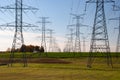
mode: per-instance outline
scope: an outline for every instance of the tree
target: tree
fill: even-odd
[[[44,47],[42,46],[41,45],[40,52],[44,52]]]
[[[26,52],[26,45],[23,44],[19,50],[19,52]]]
[[[9,48],[7,48],[6,52],[10,52],[12,50]]]
[[[43,46],[39,47],[41,46],[28,45],[24,45],[24,44],[21,46],[22,47],[14,50],[16,52],[34,52],[35,51],[40,52],[44,52],[44,47]],[[9,49],[6,50],[9,51]]]

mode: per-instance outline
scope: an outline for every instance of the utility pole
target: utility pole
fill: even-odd
[[[46,41],[46,24],[51,22],[47,21],[48,17],[39,17],[43,20],[41,22],[37,22],[42,24],[42,35],[41,46],[43,46],[45,51],[46,52],[47,52]]]
[[[14,9],[15,11],[15,24],[13,25],[14,24],[9,24],[3,25],[1,26],[10,27],[15,27],[15,32],[13,41],[12,46],[12,48],[10,56],[9,64],[12,64],[10,65],[12,68],[12,65],[14,61],[14,54],[16,51],[16,49],[20,49],[19,48],[23,46],[21,45],[24,45],[23,31],[23,27],[32,27],[32,25],[30,24],[25,23],[24,25],[23,18],[23,10],[39,10],[37,8],[33,8],[29,6],[24,8],[23,5],[24,7],[23,2],[23,0],[15,0],[15,7],[10,6],[0,7],[2,9]],[[23,52],[22,56],[23,60],[22,58],[23,62],[25,68],[27,66],[27,62],[25,50],[23,48]]]
[[[89,0],[85,2],[88,3],[96,3],[96,9],[94,22],[92,36],[90,47],[90,51],[88,61],[87,67],[91,68],[92,63],[96,54],[99,53],[104,53],[106,55],[107,61],[107,65],[108,65],[112,66],[112,62],[110,52],[109,42],[107,30],[106,20],[104,6],[105,3],[114,3],[114,1],[112,0]]]
[[[119,12],[119,17],[108,19],[111,20],[115,20],[119,21],[119,25],[118,28],[114,28],[117,29],[118,29],[118,35],[116,47],[116,57],[118,57],[118,52],[120,52],[120,14]],[[113,11],[120,11],[120,7],[116,5],[113,6]]]

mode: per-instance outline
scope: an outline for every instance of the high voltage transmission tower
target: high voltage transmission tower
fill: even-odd
[[[107,28],[105,15],[104,4],[107,3],[114,3],[114,1],[112,0],[89,0],[85,2],[88,3],[96,3],[96,9],[94,22],[92,36],[90,48],[90,53],[89,55],[87,67],[91,68],[91,66],[95,56],[96,56],[97,53],[104,53],[107,59],[107,64],[110,66],[112,66],[112,62],[110,52],[109,42],[108,37]]]
[[[65,52],[74,52],[73,47],[73,37],[74,33],[73,32],[73,28],[69,28],[69,30],[70,34],[66,34],[69,36],[67,40],[68,40],[64,49]]]
[[[75,26],[75,30],[76,28],[74,35],[75,33],[75,39],[74,52],[81,52],[81,42],[80,39],[81,41],[80,36],[81,38],[80,34],[83,34],[79,31],[82,30],[79,28],[84,27],[88,27],[88,25],[85,25],[81,24],[80,19],[83,19],[83,17],[85,14],[78,15],[76,14],[70,14],[74,16],[74,17],[72,18],[76,20],[76,24],[71,25],[71,26]]]
[[[15,24],[10,23],[3,25],[0,26],[4,27],[2,26],[7,27],[15,27],[15,32],[13,41],[12,46],[10,57],[9,64],[12,64],[10,65],[11,67],[14,61],[14,56],[15,50],[19,48],[24,44],[23,31],[23,27],[36,27],[34,25],[28,24],[23,22],[23,11],[26,10],[39,10],[36,8],[34,8],[30,6],[23,7],[24,5],[23,6],[23,1],[21,0],[15,0],[15,7],[10,6],[0,7],[0,9],[14,9],[15,11]],[[23,48],[22,52],[23,50],[22,57],[23,59],[22,60],[25,68],[27,65],[26,53],[24,53],[25,51]]]
[[[54,48],[54,52],[61,52],[61,50],[57,43],[55,38],[53,38],[53,42]]]
[[[82,39],[83,37],[83,52],[86,52],[86,41],[87,43],[86,38],[88,37],[84,37],[83,35]]]
[[[69,33],[70,37],[67,39],[69,39],[69,43],[68,41],[69,47],[69,52],[74,52],[73,45],[73,37],[74,33],[73,35],[73,30],[74,29],[70,28],[70,35]]]
[[[76,23],[75,25],[76,29],[75,36],[76,36],[75,39],[74,52],[81,52],[81,48],[80,37],[80,28],[82,25],[80,23],[80,19],[83,19],[82,15],[83,16],[83,14],[81,15],[71,14],[72,15],[75,17],[72,19],[76,19]]]
[[[41,46],[43,46],[45,51],[46,52],[47,52],[46,41],[46,30],[47,32],[46,25],[46,24],[51,22],[47,21],[48,17],[39,17],[43,20],[37,23],[41,23],[42,25],[42,35]]]
[[[52,29],[48,29],[50,35],[49,38],[49,50],[47,51],[51,52],[54,52],[54,48],[53,35],[53,30]]]
[[[70,42],[69,37],[66,37],[67,41],[65,42],[65,46],[63,50],[65,52],[70,52],[70,48],[69,43]]]
[[[119,17],[108,19],[111,20],[118,20],[119,21],[119,25],[118,28],[114,28],[117,29],[118,29],[118,35],[116,47],[116,52],[120,52],[120,14],[119,12]],[[113,11],[120,11],[120,7],[116,5],[113,6]],[[116,57],[118,57],[118,53],[116,53]]]

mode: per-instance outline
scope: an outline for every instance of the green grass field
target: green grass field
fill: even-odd
[[[58,59],[64,61],[69,62],[71,63],[28,63],[28,67],[21,67],[24,65],[20,63],[17,63],[13,64],[13,67],[8,67],[7,65],[1,66],[0,67],[0,80],[119,80],[120,78],[120,59],[113,58],[113,66],[115,67],[111,68],[111,67],[106,65],[105,59],[100,57],[96,58],[92,66],[92,68],[88,68],[86,67],[87,61],[87,57],[79,56],[82,54],[77,54],[76,57],[70,57],[72,54],[68,57],[67,55],[62,53],[61,54],[55,53],[57,54],[53,53],[52,54],[48,54],[49,56],[50,57],[46,57],[50,59],[54,59],[53,58],[57,60]],[[2,54],[0,56],[3,60],[4,57],[5,59],[8,58],[8,54]],[[34,58],[30,58],[29,60],[36,59],[36,57],[38,58],[39,56],[37,57],[37,54],[32,56]],[[45,55],[42,55],[43,59],[46,58]],[[30,55],[29,52],[28,55]],[[20,54],[15,54],[18,55]]]

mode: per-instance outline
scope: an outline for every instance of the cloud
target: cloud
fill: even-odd
[[[12,39],[13,33],[9,31],[0,31],[0,51],[3,51],[8,50],[6,49],[12,47],[12,43],[13,37]]]
[[[12,46],[13,39],[14,33],[15,32],[7,31],[0,31],[0,51],[5,51],[8,49],[6,48],[11,48]],[[40,37],[41,35],[41,33],[26,32],[23,32],[24,42],[26,45],[31,45],[29,44],[34,45],[42,46],[41,45],[41,38],[39,38],[38,39],[38,35]],[[55,37],[56,41],[57,45],[58,43],[58,48],[59,46],[61,50],[63,50],[65,46],[66,42],[67,39],[63,36],[56,35],[52,35]],[[110,45],[111,51],[115,51],[116,46],[115,42],[114,44]],[[90,42],[86,42],[86,51],[89,51],[90,47],[89,49],[90,45]],[[47,48],[49,48],[49,37],[46,41],[47,45]],[[81,42],[81,49],[83,49],[83,42]],[[110,43],[112,42],[111,40]],[[48,34],[47,35],[48,37]]]

